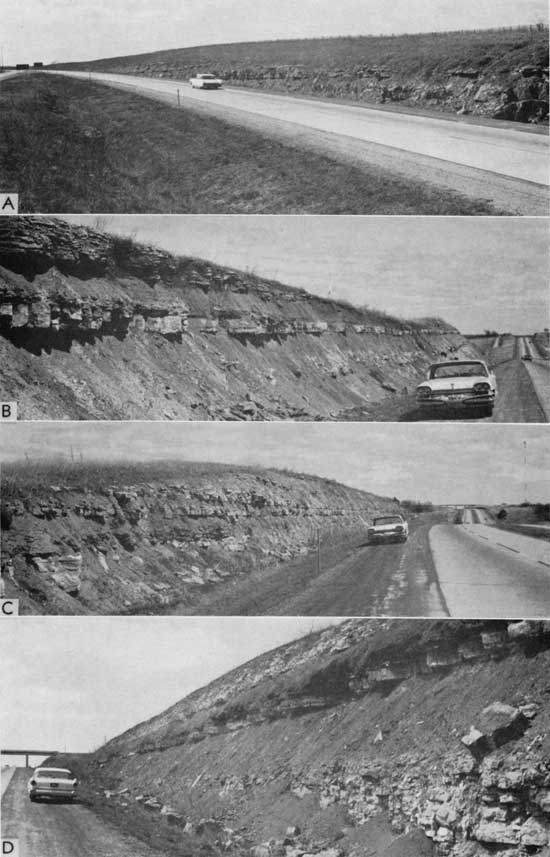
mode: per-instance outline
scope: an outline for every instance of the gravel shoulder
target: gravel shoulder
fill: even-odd
[[[217,615],[304,615],[372,616],[384,615],[445,617],[448,613],[437,580],[429,546],[428,533],[432,523],[442,520],[439,514],[429,514],[410,519],[410,538],[406,544],[366,545],[366,530],[343,538],[332,535],[322,547],[319,559],[315,553],[258,573],[254,572],[242,579],[212,592],[201,593],[193,605],[170,610],[176,613],[191,615],[202,613]]]
[[[377,167],[409,180],[422,182],[472,199],[485,201],[493,206],[495,214],[546,215],[550,212],[550,201],[548,188],[534,183],[482,170],[376,143],[368,142],[334,133],[315,129],[293,122],[254,113],[208,100],[197,100],[196,95],[187,94],[184,83],[180,83],[179,98],[186,109],[215,116],[292,145],[335,157],[355,166]],[[127,82],[101,80],[100,76],[93,76],[97,82],[134,92],[176,106],[173,92],[152,89],[133,77]],[[179,81],[169,81],[175,85]]]
[[[32,769],[17,769],[2,799],[2,833],[4,837],[19,839],[20,857],[99,857],[159,857],[159,852],[152,850],[134,837],[124,835],[98,818],[91,810],[81,805],[43,802],[31,803],[27,797],[26,784]]]

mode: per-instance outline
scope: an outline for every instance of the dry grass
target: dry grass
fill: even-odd
[[[451,70],[459,64],[465,67],[487,68],[496,72],[506,72],[519,65],[532,63],[543,64],[548,61],[548,28],[534,25],[484,30],[373,36],[367,35],[269,41],[202,46],[98,60],[94,62],[62,64],[64,68],[103,70],[120,70],[141,63],[158,63],[206,66],[211,70],[218,70],[228,65],[238,68],[265,66],[300,66],[307,70],[317,68],[330,69],[369,65],[376,66],[390,65],[399,69],[402,75],[424,73],[429,77],[436,71]]]
[[[181,462],[171,461],[142,462],[134,461],[80,460],[78,453],[73,461],[69,456],[62,458],[48,458],[40,460],[29,459],[9,462],[2,465],[2,495],[4,499],[26,496],[31,492],[36,495],[50,491],[52,485],[81,492],[92,491],[101,491],[110,486],[134,485],[158,481],[169,483],[179,479],[209,478],[223,473],[258,473],[260,468],[217,463],[186,461]]]
[[[365,169],[343,164],[333,159],[279,143],[254,132],[211,118],[175,109],[137,95],[131,95],[90,82],[36,74],[6,80],[0,87],[0,185],[8,191],[19,192],[21,212],[120,212],[393,214],[467,215],[500,213],[484,202],[469,200],[447,190],[432,189],[420,182],[394,177],[392,173],[374,167]]]

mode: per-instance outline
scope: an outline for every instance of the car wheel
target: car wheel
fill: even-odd
[[[30,796],[29,794],[29,800],[32,802],[36,802],[37,800],[36,796],[31,794]]]

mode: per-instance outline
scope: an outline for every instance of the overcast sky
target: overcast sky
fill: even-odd
[[[72,447],[77,457],[81,452],[85,461],[93,458],[148,461],[163,459],[213,461],[286,468],[332,478],[349,485],[385,496],[427,500],[437,503],[475,503],[484,504],[524,501],[527,482],[527,500],[547,502],[550,479],[550,447],[548,443],[548,426],[483,423],[328,423],[74,422],[23,422],[0,424],[0,438],[4,461],[19,458],[26,452],[33,459],[64,454]],[[524,469],[524,451],[528,459]]]
[[[331,618],[243,617],[56,617],[50,616],[0,622],[0,642],[3,688],[0,712],[0,735],[5,749],[38,749],[81,752],[90,751],[134,725],[159,713],[191,692],[259,654],[341,620]]]
[[[0,15],[5,63],[82,60],[206,44],[335,35],[383,34],[481,28],[530,24],[548,20],[547,3],[543,0],[395,0],[341,0],[336,4],[330,0],[161,0],[154,3],[139,0],[0,0]]]
[[[193,255],[303,288],[316,294],[347,300],[356,305],[367,305],[402,317],[441,316],[464,333],[481,332],[487,328],[528,334],[549,325],[548,288],[550,243],[548,222],[542,218],[486,218],[334,217],[186,215],[176,216],[113,216],[106,218],[76,215],[65,219],[93,226],[99,224],[108,231],[134,235],[140,242],[151,243],[180,255]]]

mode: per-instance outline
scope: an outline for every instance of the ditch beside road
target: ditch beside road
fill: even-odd
[[[159,851],[154,851],[132,836],[125,835],[98,817],[87,807],[77,804],[42,802],[31,803],[27,794],[26,784],[32,773],[31,768],[17,768],[14,773],[8,787],[2,797],[2,836],[19,840],[19,857],[98,857],[158,857]]]
[[[545,136],[513,129],[461,123],[407,113],[401,114],[348,105],[226,88],[216,91],[195,90],[185,81],[156,79],[130,75],[58,71],[54,73],[106,84],[165,101],[215,115],[268,135],[360,163],[373,164],[391,169],[404,176],[443,186],[472,198],[490,200],[496,207],[511,213],[527,215],[547,215],[549,210],[548,140]]]

